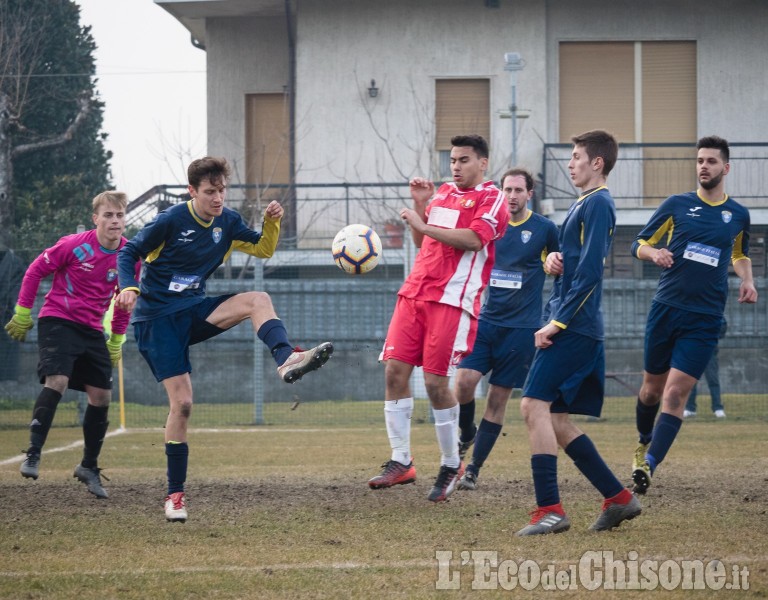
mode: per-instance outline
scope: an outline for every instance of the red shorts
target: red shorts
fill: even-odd
[[[381,358],[383,360],[394,359],[415,366],[423,366],[423,371],[442,376],[451,376],[463,357],[471,352],[477,332],[477,319],[459,307],[430,301],[423,301],[398,296],[393,316],[390,322]]]

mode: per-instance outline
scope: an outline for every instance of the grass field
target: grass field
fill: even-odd
[[[462,564],[462,552],[496,551],[500,561],[533,561],[543,569],[571,570],[587,552],[612,550],[616,559],[658,560],[721,560],[730,583],[733,567],[748,571],[749,590],[731,591],[729,597],[765,598],[768,590],[768,442],[763,421],[686,422],[668,458],[657,473],[647,496],[642,497],[643,515],[611,532],[595,533],[586,531],[599,512],[601,499],[566,458],[559,461],[562,501],[573,523],[571,531],[555,536],[516,538],[513,533],[526,523],[534,502],[527,442],[520,420],[507,426],[481,476],[478,491],[455,493],[447,503],[433,505],[425,499],[438,468],[438,450],[432,425],[415,423],[412,441],[419,478],[415,484],[386,490],[370,491],[365,482],[390,455],[383,423],[375,427],[244,427],[226,431],[196,430],[190,434],[190,470],[187,485],[190,519],[186,524],[165,522],[161,507],[165,491],[163,440],[161,429],[132,429],[107,438],[102,458],[111,499],[97,501],[71,475],[82,449],[69,446],[81,437],[78,428],[53,428],[43,457],[39,481],[22,480],[18,468],[27,434],[23,429],[2,431],[0,448],[0,597],[21,599],[162,598],[350,598],[509,597],[516,593],[530,596],[637,598],[646,591],[587,590],[581,585],[562,591],[473,591],[473,563]],[[635,438],[631,421],[609,420],[582,424],[611,466],[627,479]],[[688,598],[691,590],[661,591],[664,597]],[[454,561],[438,567],[437,552],[449,553]],[[696,590],[696,598],[711,598],[725,591]],[[451,591],[435,590],[449,579],[461,589]]]
[[[382,425],[382,401],[368,401],[338,400],[334,401],[288,402],[268,402],[264,404],[262,414],[263,424],[267,426],[290,427],[313,427],[321,425],[367,426],[376,427]],[[193,423],[199,427],[247,426],[254,424],[255,411],[252,403],[214,403],[196,402],[193,411]],[[766,420],[768,416],[768,394],[727,394],[722,397],[730,420]],[[124,410],[127,428],[163,427],[168,411],[167,404],[155,406],[126,403]],[[4,401],[0,396],[0,429],[27,428],[34,403],[34,397],[26,401]],[[601,417],[608,420],[633,421],[635,397],[606,397]],[[55,427],[77,424],[77,408],[74,402],[62,402],[57,409]],[[699,396],[699,421],[715,420],[709,409],[710,396]],[[424,399],[417,399],[414,410],[414,421],[424,421],[428,419],[428,402]],[[519,419],[519,397],[511,401],[506,420],[511,423]],[[120,424],[119,404],[114,400],[109,413],[113,428]]]

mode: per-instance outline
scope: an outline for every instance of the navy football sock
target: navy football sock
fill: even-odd
[[[280,319],[270,319],[261,325],[256,335],[266,344],[270,350],[273,357],[278,365],[282,365],[288,358],[293,351],[293,349],[289,341],[285,327]]]
[[[187,443],[168,442],[165,446],[167,461],[168,495],[178,492],[183,492],[187,473],[188,457],[189,452]]]
[[[573,460],[576,467],[605,498],[611,498],[620,492],[624,487],[618,480],[599,454],[591,440],[586,434],[582,434],[571,442],[565,449],[566,454]]]
[[[474,425],[475,408],[476,404],[475,400],[473,398],[472,401],[466,404],[459,404],[459,418],[460,440],[463,442],[471,441],[475,435],[477,430]]]
[[[661,403],[649,406],[642,403],[638,397],[636,407],[636,421],[640,444],[647,444],[651,441],[655,420]]]
[[[663,461],[671,447],[682,425],[682,420],[676,416],[666,413],[662,413],[659,417],[655,428],[653,432],[653,438],[647,452],[646,457],[651,467],[652,472]]]
[[[467,468],[473,471],[477,475],[493,448],[502,429],[501,425],[482,419],[477,430],[473,452],[472,463]]]
[[[559,491],[557,481],[557,456],[545,454],[536,454],[531,456],[531,464],[537,505],[541,507],[555,505],[560,503]]]

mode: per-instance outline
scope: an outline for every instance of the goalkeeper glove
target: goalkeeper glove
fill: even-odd
[[[14,310],[14,315],[9,322],[5,325],[5,329],[10,337],[21,342],[25,341],[27,332],[33,327],[33,323],[30,309],[17,304]]]
[[[126,338],[126,334],[116,334],[112,333],[106,343],[107,348],[109,352],[111,362],[113,366],[117,366],[122,356],[122,346]]]

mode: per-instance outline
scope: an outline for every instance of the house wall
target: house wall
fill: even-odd
[[[768,120],[764,116],[768,105],[764,91],[768,76],[768,65],[764,59],[768,54],[768,37],[764,34],[768,21],[768,3],[760,0],[736,0],[726,3],[715,0],[647,0],[643,2],[588,0],[581,0],[576,11],[573,2],[566,0],[548,0],[546,13],[548,114],[547,129],[548,141],[558,141],[558,87],[559,81],[558,58],[558,44],[563,41],[632,41],[695,40],[697,44],[698,81],[697,86],[698,137],[715,133],[735,142],[763,141],[768,139]],[[595,65],[595,82],[598,87],[600,79],[599,65]]]
[[[443,77],[484,78],[491,79],[491,174],[497,175],[508,167],[511,145],[511,122],[496,115],[510,106],[510,75],[504,71],[504,52],[519,51],[527,64],[519,76],[518,105],[533,109],[519,137],[518,154],[522,163],[534,165],[540,162],[540,143],[533,130],[542,131],[545,125],[545,79],[544,5],[536,0],[503,3],[500,9],[487,9],[481,2],[397,0],[385,3],[363,3],[356,0],[303,0],[299,9],[298,32],[297,158],[299,181],[307,183],[342,180],[361,181],[400,181],[416,174],[434,176],[437,165],[434,155],[434,79]],[[373,78],[380,89],[378,98],[369,98],[367,90]]]
[[[287,30],[284,19],[276,17],[262,18],[210,18],[206,20],[207,82],[208,154],[226,156],[233,166],[233,183],[245,183],[246,170],[245,155],[245,95],[253,93],[282,93],[284,86],[288,84],[289,59],[287,49]]]
[[[747,142],[768,140],[767,100],[763,89],[768,78],[768,38],[763,31],[768,19],[768,2],[757,0],[649,0],[645,2],[584,0],[576,6],[569,0],[504,0],[498,9],[488,9],[478,0],[394,0],[384,3],[349,0],[302,0],[297,6],[296,166],[298,183],[322,183],[344,181],[403,181],[416,174],[436,177],[437,163],[434,153],[434,79],[445,77],[488,77],[491,82],[491,156],[489,176],[498,176],[509,164],[511,152],[511,121],[497,116],[510,106],[510,74],[504,71],[504,52],[520,52],[526,67],[517,75],[517,105],[531,116],[518,121],[518,162],[540,172],[542,143],[558,141],[558,43],[565,40],[696,40],[698,53],[698,135],[717,133],[732,141]],[[206,18],[206,44],[208,55],[208,152],[228,156],[235,166],[235,182],[245,181],[244,94],[281,91],[288,82],[288,46],[285,17]],[[374,78],[380,95],[371,99],[366,90]],[[599,90],[600,68],[595,66],[595,87]]]

